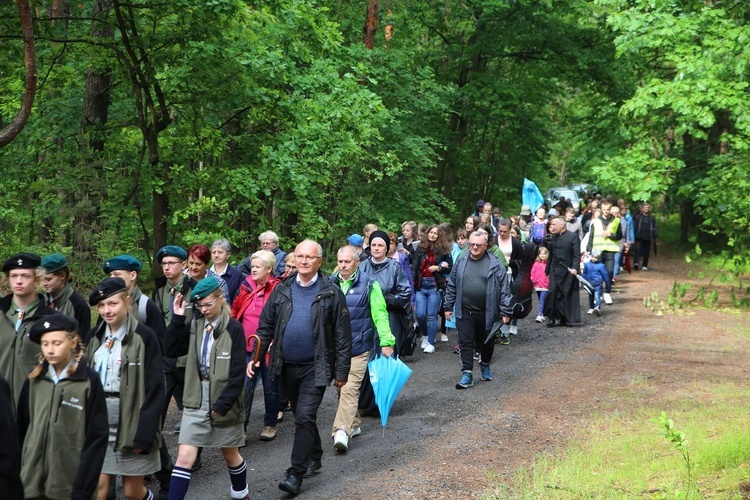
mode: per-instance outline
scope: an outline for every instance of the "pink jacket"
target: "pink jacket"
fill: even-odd
[[[545,273],[546,266],[546,262],[535,261],[532,267],[530,277],[536,291],[540,291],[547,290],[549,286],[549,277]]]

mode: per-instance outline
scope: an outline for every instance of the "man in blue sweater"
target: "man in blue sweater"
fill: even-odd
[[[323,452],[317,422],[317,413],[327,386],[333,381],[338,389],[346,384],[350,370],[352,338],[350,318],[343,293],[337,288],[319,271],[323,257],[321,245],[311,240],[304,240],[294,249],[297,271],[276,286],[262,311],[257,332],[260,339],[260,357],[264,356],[272,340],[269,374],[273,383],[281,376],[285,395],[289,398],[293,406],[296,426],[291,458],[291,466],[286,473],[286,479],[279,483],[280,490],[296,495],[300,492],[303,477],[311,477],[320,467]],[[247,370],[248,377],[254,377],[259,366],[249,363]]]

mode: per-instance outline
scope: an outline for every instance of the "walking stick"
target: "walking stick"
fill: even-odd
[[[256,344],[254,351],[254,357],[252,362],[254,367],[259,362],[260,358],[261,346],[261,342],[260,337],[256,334],[252,334],[248,336],[246,343],[246,348],[249,347],[250,341],[255,338]]]

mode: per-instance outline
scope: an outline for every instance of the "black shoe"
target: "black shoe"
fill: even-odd
[[[314,476],[317,471],[321,469],[322,463],[320,459],[313,459],[308,465],[307,469],[303,476],[304,478],[308,478]]]
[[[278,486],[280,490],[284,491],[293,495],[299,494],[301,488],[302,480],[296,476],[292,474],[288,474],[284,481],[280,482]]]
[[[549,328],[552,328],[556,326],[555,320],[553,319],[549,319],[547,322],[546,326]]]

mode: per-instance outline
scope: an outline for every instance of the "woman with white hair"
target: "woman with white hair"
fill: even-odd
[[[213,242],[211,246],[211,259],[213,263],[211,270],[225,281],[227,285],[230,300],[234,300],[244,276],[240,270],[229,264],[228,260],[231,254],[231,244],[226,238],[222,238]]]

